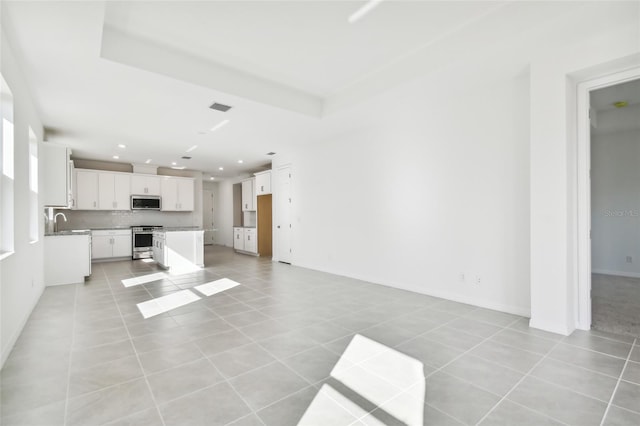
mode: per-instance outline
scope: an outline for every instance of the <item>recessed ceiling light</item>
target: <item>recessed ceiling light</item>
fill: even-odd
[[[210,178],[210,180],[214,180],[215,179],[212,175]]]
[[[148,159],[144,162],[147,164],[151,163],[152,160],[150,159]]]
[[[219,167],[219,170],[222,171],[224,170],[224,167]]]
[[[194,145],[185,151],[188,153],[191,152],[198,148],[198,146],[196,145]]]
[[[185,166],[173,166],[170,168],[178,170],[182,170],[185,169]]]
[[[113,157],[111,158],[115,159],[119,159],[119,156],[117,155],[113,155]]]
[[[171,166],[174,166],[178,164],[175,162],[170,163],[173,165]]]
[[[219,123],[210,129],[211,132],[213,132],[219,129],[228,123],[231,120],[223,120],[223,121]]]
[[[348,17],[348,22],[352,24],[359,20],[382,2],[384,0],[370,0]]]
[[[243,160],[238,160],[238,163],[241,164],[243,163]]]
[[[118,144],[117,146],[122,149],[126,148],[126,145],[122,144]]]

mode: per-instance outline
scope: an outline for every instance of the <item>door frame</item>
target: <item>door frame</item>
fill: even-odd
[[[590,111],[590,93],[595,90],[623,83],[631,80],[640,79],[640,66],[632,66],[625,69],[613,69],[604,75],[600,74],[598,77],[587,79],[577,82],[576,101],[577,173],[576,179],[577,187],[577,279],[576,328],[586,330],[591,328],[592,315],[591,306],[591,276],[592,272],[591,257],[591,182],[590,174],[591,160],[590,142],[591,138]]]

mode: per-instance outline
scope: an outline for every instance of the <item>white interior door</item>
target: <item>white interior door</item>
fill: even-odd
[[[214,243],[214,231],[212,230],[214,227],[214,215],[213,192],[209,190],[203,190],[203,226],[205,230],[204,235],[204,245],[210,245]]]
[[[291,239],[292,230],[291,211],[291,167],[279,168],[277,174],[278,189],[277,194],[277,206],[276,213],[278,217],[276,221],[277,245],[277,257],[278,261],[286,263],[291,263],[292,254]]]

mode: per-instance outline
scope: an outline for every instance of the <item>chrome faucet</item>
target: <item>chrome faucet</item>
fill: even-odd
[[[67,222],[67,219],[64,213],[60,212],[58,213],[56,213],[53,219],[54,225],[54,232],[57,232],[57,220],[58,216],[62,216],[65,222]]]

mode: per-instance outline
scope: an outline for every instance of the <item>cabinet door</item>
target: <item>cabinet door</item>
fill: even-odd
[[[152,195],[159,196],[161,195],[161,178],[153,176],[147,176],[146,179],[146,186],[147,192],[144,194],[148,195]]]
[[[258,196],[263,195],[271,194],[271,171],[262,173],[256,175],[255,184],[256,182],[256,193]]]
[[[247,180],[242,182],[242,211],[251,211],[255,210],[254,205],[254,179],[250,179],[252,180]]]
[[[255,253],[256,253],[257,248],[256,239],[256,233],[255,229],[245,229],[245,233],[244,250],[248,252]]]
[[[161,196],[161,189],[160,191],[161,184],[160,182],[161,178],[153,176],[138,175],[135,174],[131,176],[131,195],[152,195]]]
[[[96,259],[107,258],[112,257],[112,236],[108,235],[95,235],[95,233],[92,237],[92,241],[91,258]]]
[[[115,174],[114,177],[114,210],[131,210],[130,199],[130,176],[125,174]]]
[[[194,211],[194,181],[190,179],[178,179],[177,182],[178,204],[178,210],[185,211]]]
[[[117,235],[112,237],[113,253],[112,252],[113,257],[132,257],[132,245],[131,236],[123,235]]]
[[[162,199],[161,201],[162,205],[161,210],[164,211],[174,211],[178,210],[177,189],[177,180],[169,178],[163,178],[161,184],[161,195]]]
[[[234,249],[241,250],[245,249],[244,248],[244,232],[243,228],[234,228]]]
[[[100,172],[102,173],[98,173],[98,208],[101,210],[115,210],[115,190],[114,179],[115,175],[110,173],[104,173]]]
[[[147,176],[136,175],[131,176],[131,194],[136,195],[148,195],[147,180]]]
[[[76,173],[76,204],[78,210],[94,210],[98,209],[98,176],[96,172],[88,171],[82,171],[78,170]]]
[[[40,153],[40,164],[42,164],[43,184],[43,189],[42,193],[45,206],[67,207],[67,196],[70,186],[70,181],[67,174],[70,152],[69,148],[51,143],[42,143]]]

